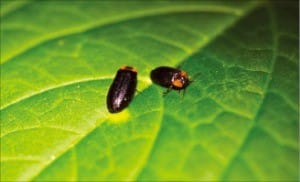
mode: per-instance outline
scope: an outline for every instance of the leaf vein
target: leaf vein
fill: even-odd
[[[5,105],[1,105],[3,106],[1,107],[0,110],[4,110],[12,106],[29,98],[43,93],[46,92],[57,89],[73,85],[78,84],[84,83],[86,82],[97,81],[102,80],[111,79],[114,77],[105,76],[101,76],[103,77],[97,77],[85,78],[71,81],[65,82],[61,84],[47,87],[34,92],[32,92],[17,99]]]
[[[175,13],[203,12],[220,13],[226,13],[231,14],[237,16],[241,14],[240,10],[224,6],[196,6],[192,6],[186,5],[184,6],[177,6],[166,8],[161,7],[156,9],[152,9],[147,11],[139,11],[127,14],[122,14],[119,16],[107,19],[108,20],[100,20],[84,25],[68,28],[70,29],[65,29],[55,32],[53,32],[39,38],[33,39],[27,42],[25,46],[21,46],[9,55],[1,59],[1,64],[5,63],[17,56],[43,43],[44,42],[68,35],[79,33],[87,31],[96,27],[100,27],[111,24],[116,24],[121,22],[153,16],[164,15]]]
[[[257,126],[257,120],[259,116],[259,112],[265,101],[266,97],[267,91],[271,82],[270,81],[271,79],[267,79],[267,81],[265,85],[263,97],[261,102],[254,116],[251,120],[253,121],[251,126],[250,127],[250,128],[246,134],[242,143],[235,152],[227,164],[225,170],[221,173],[220,178],[220,180],[224,179],[224,178],[227,174],[228,173],[230,168],[238,159],[241,153],[247,145],[247,142],[250,141],[252,132]],[[268,78],[270,78],[274,70],[274,67],[276,60],[277,55],[276,55],[278,48],[278,35],[276,31],[277,31],[277,23],[275,17],[274,10],[271,4],[267,4],[266,8],[270,18],[270,29],[272,33],[273,41],[273,55],[271,64],[270,68],[271,72],[268,76]]]

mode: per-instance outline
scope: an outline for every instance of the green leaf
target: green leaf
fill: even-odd
[[[206,180],[297,180],[299,176],[299,102],[299,83],[298,8],[298,1],[276,2],[250,1],[246,2],[190,1],[151,1],[147,2],[139,1],[78,1],[74,2],[62,1],[1,1],[1,181],[46,180],[102,180]],[[138,70],[138,90],[130,106],[118,114],[109,114],[106,108],[106,94],[117,69],[123,65],[135,66]],[[149,78],[149,74],[152,69],[160,65],[179,66],[189,74],[193,81],[186,91],[184,97],[174,91],[163,98],[162,93],[165,89],[153,84]],[[199,73],[200,77],[193,77]]]

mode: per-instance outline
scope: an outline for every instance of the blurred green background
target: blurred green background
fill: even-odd
[[[56,180],[94,180],[98,181],[115,180],[186,180],[197,181],[226,180],[295,181],[299,179],[299,7],[299,1],[118,1],[15,1],[1,0],[1,181]],[[119,114],[109,114],[106,108],[106,94],[116,72],[122,65],[135,66],[138,71],[138,92],[129,107]],[[163,65],[180,67],[192,77],[198,73],[202,73],[187,89],[184,97],[174,91],[163,98],[162,93],[165,89],[153,84],[149,78],[150,70]]]

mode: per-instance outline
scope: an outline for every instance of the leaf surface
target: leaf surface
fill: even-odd
[[[11,3],[4,1],[1,5],[1,51],[1,162],[1,180],[186,180],[298,180],[299,124],[299,102],[298,4],[292,0],[286,3],[243,2],[199,2],[195,1],[170,3],[166,1],[140,2],[95,2],[91,1],[71,3],[67,1],[59,2],[35,2]],[[117,69],[123,65],[135,66],[138,70],[138,92],[129,107],[119,114],[108,114],[106,107],[106,94]],[[192,77],[201,73],[187,89],[183,98],[174,91],[162,98],[163,89],[152,84],[148,74],[152,69],[160,65],[179,66]]]

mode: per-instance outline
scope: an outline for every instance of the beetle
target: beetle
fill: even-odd
[[[116,75],[109,89],[106,100],[107,106],[108,111],[111,113],[116,113],[120,112],[127,107],[130,103],[134,96],[137,84],[137,71],[134,67],[128,66],[123,66],[118,70]]]
[[[151,75],[150,76],[153,83],[154,81],[154,83],[167,88],[167,91],[164,92],[164,96],[165,95],[173,89],[174,90],[179,90],[177,91],[184,90],[185,92],[186,87],[192,82],[189,78],[186,72],[179,69],[166,66],[160,66],[162,67],[158,67],[151,71]]]

